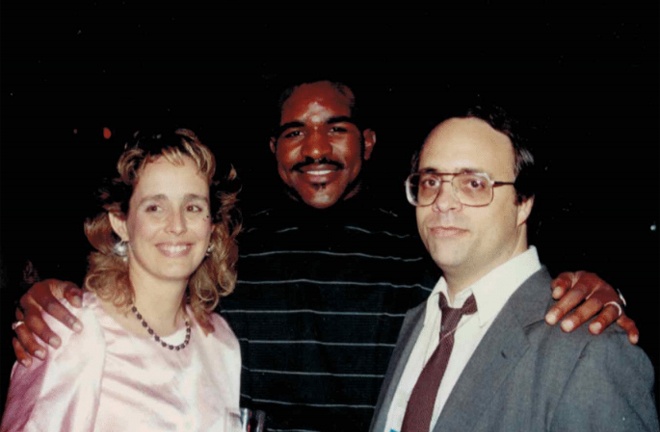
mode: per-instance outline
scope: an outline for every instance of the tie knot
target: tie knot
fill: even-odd
[[[440,306],[442,313],[442,323],[443,331],[449,331],[455,328],[463,315],[469,315],[475,313],[477,309],[476,301],[474,295],[470,295],[461,308],[452,308],[448,306],[447,300],[443,293],[440,293]]]

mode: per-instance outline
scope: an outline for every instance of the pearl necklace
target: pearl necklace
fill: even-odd
[[[169,344],[162,340],[160,336],[151,328],[143,317],[139,312],[135,305],[132,305],[131,310],[135,315],[137,319],[141,321],[142,326],[147,329],[148,333],[154,338],[155,342],[160,344],[163,348],[167,348],[170,350],[174,350],[178,351],[184,349],[189,343],[191,335],[191,326],[190,322],[188,318],[185,319],[186,333],[184,342],[176,346]]]

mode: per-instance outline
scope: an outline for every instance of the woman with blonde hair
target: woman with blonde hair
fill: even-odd
[[[121,430],[202,431],[224,430],[226,413],[238,411],[241,360],[238,341],[224,319],[213,312],[221,297],[232,292],[236,279],[235,267],[238,255],[235,238],[240,229],[236,208],[235,171],[230,168],[222,176],[222,183],[214,181],[216,163],[213,154],[190,130],[180,129],[162,134],[136,134],[117,162],[118,175],[100,194],[103,212],[85,222],[85,232],[95,251],[89,255],[89,269],[84,282],[83,309],[68,307],[83,322],[84,331],[74,333],[52,318],[47,323],[62,336],[62,343],[68,349],[50,349],[45,361],[36,360],[32,368],[14,367],[1,431],[117,431]]]

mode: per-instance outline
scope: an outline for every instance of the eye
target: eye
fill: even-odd
[[[199,205],[193,204],[189,204],[186,208],[186,209],[188,212],[197,213],[202,212],[204,209]]]
[[[429,176],[424,176],[420,178],[420,187],[430,189],[435,188],[439,186],[440,182],[436,177],[428,175]]]
[[[338,125],[335,125],[330,128],[330,132],[333,133],[344,133],[348,132],[348,129],[346,127]]]
[[[150,204],[145,207],[145,212],[152,213],[161,211],[161,207],[159,205],[155,204]]]
[[[467,175],[460,179],[462,180],[460,182],[462,188],[470,189],[475,191],[487,189],[488,185],[487,179],[480,176],[472,175]]]
[[[295,138],[301,135],[301,131],[299,130],[294,130],[290,131],[283,133],[282,138],[284,139],[288,139]]]

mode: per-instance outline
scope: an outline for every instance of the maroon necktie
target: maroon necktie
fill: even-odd
[[[442,320],[438,346],[429,359],[423,369],[411,393],[404,417],[401,432],[424,432],[429,431],[438,389],[447,366],[454,342],[454,334],[462,315],[474,314],[478,310],[473,294],[468,298],[462,308],[452,308],[448,306],[444,294],[440,293],[440,306],[442,313]]]

